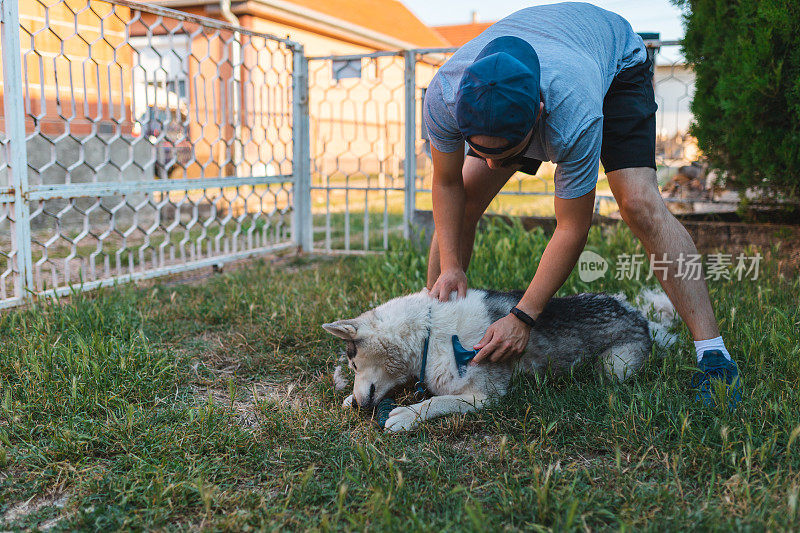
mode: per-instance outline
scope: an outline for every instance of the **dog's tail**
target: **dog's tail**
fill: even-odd
[[[674,344],[678,339],[677,335],[669,331],[679,318],[673,304],[662,290],[645,288],[638,295],[632,305],[644,314],[648,319],[650,335],[653,341],[661,347],[668,347]],[[621,301],[628,303],[627,299],[624,294],[620,293],[615,296]]]

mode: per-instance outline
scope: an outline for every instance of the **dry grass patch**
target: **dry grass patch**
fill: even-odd
[[[47,530],[52,528],[65,518],[60,512],[66,505],[71,495],[66,492],[54,492],[46,495],[35,495],[26,500],[12,505],[4,514],[2,518],[2,523],[7,527],[12,527],[17,523],[28,523],[40,530]],[[54,509],[59,510],[59,516],[44,519],[44,518],[36,520],[35,515],[49,509]]]

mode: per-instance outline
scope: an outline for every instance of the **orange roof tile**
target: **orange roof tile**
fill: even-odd
[[[482,32],[491,26],[494,22],[487,22],[485,23],[475,23],[454,25],[436,26],[432,27],[452,46],[461,46],[476,37]]]
[[[442,47],[449,46],[448,42],[432,28],[426,25],[398,0],[290,0],[295,4],[303,6],[307,8],[369,29],[421,47]]]

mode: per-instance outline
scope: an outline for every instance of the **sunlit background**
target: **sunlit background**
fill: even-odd
[[[403,0],[404,4],[410,8],[422,21],[429,25],[443,25],[467,23],[472,21],[473,11],[480,22],[489,22],[498,20],[524,7],[554,3],[546,1],[536,2],[517,0],[495,0],[488,2],[481,0]],[[590,3],[619,14],[626,18],[637,32],[659,32],[662,39],[669,40],[682,38],[683,32],[681,21],[681,11],[668,0],[597,0]]]

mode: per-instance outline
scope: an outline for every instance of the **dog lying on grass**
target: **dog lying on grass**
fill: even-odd
[[[505,293],[470,289],[465,298],[443,302],[432,299],[425,289],[418,293],[396,298],[355,318],[322,325],[325,330],[347,342],[346,352],[349,364],[355,374],[353,393],[345,399],[343,406],[373,409],[391,390],[419,379],[418,388],[433,396],[410,406],[399,406],[391,411],[384,427],[388,431],[407,431],[425,420],[449,414],[470,412],[506,394],[514,372],[538,373],[549,369],[556,374],[568,373],[578,365],[599,363],[608,376],[624,380],[637,373],[650,355],[653,342],[663,347],[671,345],[676,338],[666,330],[675,319],[675,310],[663,292],[646,290],[639,294],[635,308],[621,295],[587,293],[552,299],[537,319],[524,354],[501,363],[466,364],[463,346],[471,347],[478,342],[491,324],[506,315],[522,296],[522,291]],[[650,322],[644,314],[654,310],[655,320]]]

